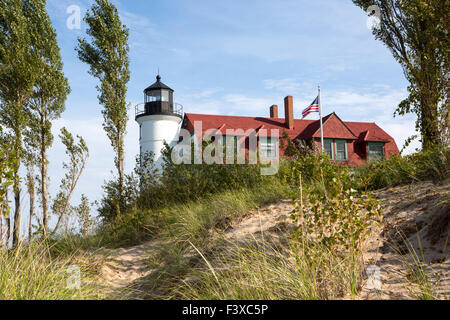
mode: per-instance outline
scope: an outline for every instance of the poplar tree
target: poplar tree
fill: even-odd
[[[60,190],[54,200],[52,205],[53,213],[59,217],[52,233],[54,235],[61,225],[61,223],[70,213],[72,209],[70,202],[72,196],[81,175],[85,167],[89,155],[89,151],[84,139],[80,136],[77,136],[79,142],[76,142],[74,137],[66,128],[62,128],[59,136],[66,149],[66,153],[69,157],[69,161],[63,163],[63,167],[67,172],[61,181]]]
[[[10,229],[10,209],[8,195],[9,190],[13,183],[15,163],[17,160],[14,156],[10,149],[11,145],[11,140],[9,136],[4,134],[2,129],[0,126],[0,249],[2,248],[4,237],[3,223],[3,219],[5,219],[6,227],[6,235],[5,244],[7,248],[9,243]]]
[[[26,18],[35,12],[30,3],[22,0],[5,0],[0,2],[0,98],[1,102],[0,109],[0,123],[11,132],[12,140],[11,150],[15,155],[17,160],[14,165],[13,176],[13,189],[15,202],[13,236],[13,245],[17,244],[20,239],[21,223],[21,196],[19,171],[22,157],[23,145],[22,139],[24,130],[29,122],[26,110],[26,104],[31,95],[37,72],[38,59],[32,45],[33,29]]]
[[[100,80],[100,85],[96,87],[99,92],[99,102],[104,107],[102,111],[104,119],[103,126],[115,152],[115,165],[118,171],[119,183],[119,196],[123,198],[124,178],[124,140],[128,118],[127,111],[128,107],[126,100],[127,84],[130,78],[129,65],[129,50],[128,41],[129,31],[121,21],[116,7],[107,0],[97,0],[86,14],[84,21],[88,24],[87,33],[90,37],[90,41],[80,38],[76,49],[79,59],[90,66],[90,74]],[[116,212],[120,216],[120,205]]]
[[[372,29],[376,39],[381,41],[385,44],[402,67],[405,76],[410,84],[408,88],[409,96],[399,104],[394,115],[403,115],[407,113],[413,113],[417,115],[416,127],[421,134],[423,148],[427,149],[433,146],[442,144],[445,136],[448,140],[449,116],[449,80],[450,38],[447,33],[450,28],[450,0],[352,0],[355,4],[365,10],[373,11],[368,14],[380,13],[379,27]]]
[[[75,208],[77,215],[80,228],[80,232],[83,236],[87,236],[89,232],[93,225],[93,223],[92,219],[90,215],[90,206],[88,198],[83,194],[82,194],[81,198],[81,202],[78,207]]]
[[[43,231],[46,235],[48,231],[49,212],[48,177],[48,163],[47,151],[51,146],[54,138],[51,132],[52,125],[52,121],[60,118],[65,109],[65,103],[67,96],[70,92],[68,81],[63,72],[63,65],[57,40],[56,32],[51,23],[51,21],[45,8],[46,0],[30,0],[35,12],[28,17],[28,21],[33,27],[34,31],[32,35],[33,48],[39,56],[38,73],[34,86],[28,109],[30,114],[29,129],[27,133],[27,143],[35,150],[37,163],[39,170],[39,188],[41,195]]]

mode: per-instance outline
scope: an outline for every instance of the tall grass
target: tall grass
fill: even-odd
[[[159,243],[157,251],[148,257],[149,266],[157,270],[151,274],[142,293],[151,298],[218,299],[333,299],[357,295],[362,281],[362,268],[361,253],[355,245],[343,253],[324,243],[307,241],[294,236],[288,244],[269,242],[264,239],[246,243],[225,243],[221,235],[232,223],[241,218],[252,209],[291,196],[298,200],[298,189],[303,194],[294,214],[307,216],[309,208],[304,203],[310,197],[312,206],[320,202],[317,216],[330,217],[339,210],[335,227],[345,222],[346,206],[337,211],[336,203],[353,204],[353,191],[358,179],[367,190],[426,179],[440,180],[449,176],[449,153],[446,149],[405,157],[392,157],[384,161],[373,163],[353,172],[347,168],[332,164],[326,156],[307,153],[282,164],[278,177],[260,178],[258,171],[245,172],[244,167],[210,168],[203,173],[202,167],[178,167],[171,171],[170,181],[164,181],[169,186],[184,177],[185,184],[178,183],[175,193],[162,197],[164,201],[143,201],[148,195],[157,196],[155,189],[145,189],[140,198],[130,200],[129,210],[114,218],[113,211],[107,213],[107,223],[100,227],[95,234],[86,237],[69,235],[0,253],[0,299],[82,299],[99,298],[98,289],[92,284],[86,284],[79,290],[66,289],[67,268],[74,263],[81,250],[107,246],[114,247],[134,245],[148,239],[155,239]],[[421,298],[432,298],[434,294],[422,265],[413,259],[410,270],[415,282],[419,284]],[[217,178],[221,177],[219,187],[211,188]],[[201,177],[212,172],[213,176],[202,182]],[[343,196],[333,203],[333,192]],[[158,191],[167,192],[172,189],[158,186]],[[186,198],[175,198],[179,192]],[[336,189],[337,180],[342,188]],[[105,203],[102,209],[109,210]]]
[[[348,293],[356,295],[360,281],[360,266],[355,256],[351,255],[345,259],[326,247],[322,247],[318,256],[313,261],[306,250],[295,250],[293,244],[282,246],[268,243],[261,239],[244,244],[230,244],[217,256],[213,257],[208,268],[204,267],[193,272],[174,290],[180,299],[267,300],[289,300],[334,299],[339,298]]]
[[[274,202],[288,195],[291,191],[288,187],[277,180],[273,180],[261,186],[226,191],[216,195],[210,195],[200,200],[174,205],[165,212],[166,222],[171,221],[163,226],[156,237],[160,243],[158,250],[149,257],[149,264],[157,270],[149,281],[161,294],[155,298],[167,298],[172,296],[173,289],[197,262],[198,256],[192,246],[202,250],[216,242],[220,236],[230,225],[234,221],[242,217],[252,209],[259,207],[265,204]]]
[[[234,190],[226,191],[216,195],[211,195],[199,200],[182,204],[175,205],[167,211],[169,222],[159,235],[177,242],[183,242],[189,240],[196,244],[202,245],[202,241],[207,241],[211,228],[225,229],[228,223],[240,217],[252,208],[256,208],[266,204],[275,202],[289,194],[290,189],[285,185],[276,180],[251,188],[243,188]]]
[[[87,283],[89,279],[82,278],[82,284],[80,289],[71,289],[67,286],[67,282],[71,274],[68,268],[76,263],[73,256],[65,257],[53,257],[47,244],[43,242],[37,242],[24,246],[20,246],[11,250],[0,250],[0,300],[69,300],[73,299],[78,300],[99,298],[98,291],[94,284]],[[82,264],[78,264],[82,271],[86,267]]]

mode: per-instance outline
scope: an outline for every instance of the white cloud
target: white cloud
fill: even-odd
[[[282,93],[294,95],[298,92],[305,91],[305,82],[302,82],[294,78],[284,78],[282,79],[268,79],[263,81],[264,83],[265,88],[269,90],[274,90],[278,91]]]

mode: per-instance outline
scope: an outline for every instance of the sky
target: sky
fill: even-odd
[[[283,97],[292,94],[294,101],[294,116],[301,119],[301,111],[317,97],[317,85],[321,86],[323,114],[335,112],[345,121],[362,121],[375,122],[394,137],[400,150],[406,138],[415,133],[415,117],[411,115],[393,118],[395,107],[407,96],[407,82],[399,65],[385,46],[375,39],[367,25],[368,15],[349,0],[267,0],[227,1],[209,0],[121,1],[115,0],[122,22],[130,29],[130,64],[131,78],[128,84],[127,100],[131,103],[125,148],[126,152],[125,171],[130,172],[134,166],[139,149],[139,132],[134,117],[134,105],[143,102],[143,90],[154,82],[159,68],[163,82],[175,90],[174,100],[183,105],[185,112],[245,116],[269,116],[269,105],[276,104],[283,108]],[[65,73],[72,88],[62,118],[54,122],[53,131],[56,136],[63,125],[73,133],[84,137],[90,149],[90,158],[74,196],[73,204],[78,203],[82,192],[92,201],[101,199],[103,181],[111,179],[114,171],[114,153],[102,127],[101,107],[98,102],[96,86],[99,82],[88,73],[88,66],[78,60],[75,49],[78,37],[85,37],[86,24],[82,20],[79,28],[68,27],[67,21],[73,22],[73,6],[79,7],[82,18],[94,1],[80,0],[48,0],[47,9],[57,32]],[[62,145],[57,137],[49,153],[50,193],[55,196],[63,174],[62,163],[67,159]],[[405,152],[410,153],[420,146],[414,142]],[[318,115],[312,114],[308,119],[316,119]]]

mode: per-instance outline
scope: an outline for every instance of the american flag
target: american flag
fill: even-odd
[[[312,103],[312,104],[305,109],[303,110],[302,114],[302,118],[304,118],[310,113],[319,112],[319,96],[317,96],[315,100]]]

